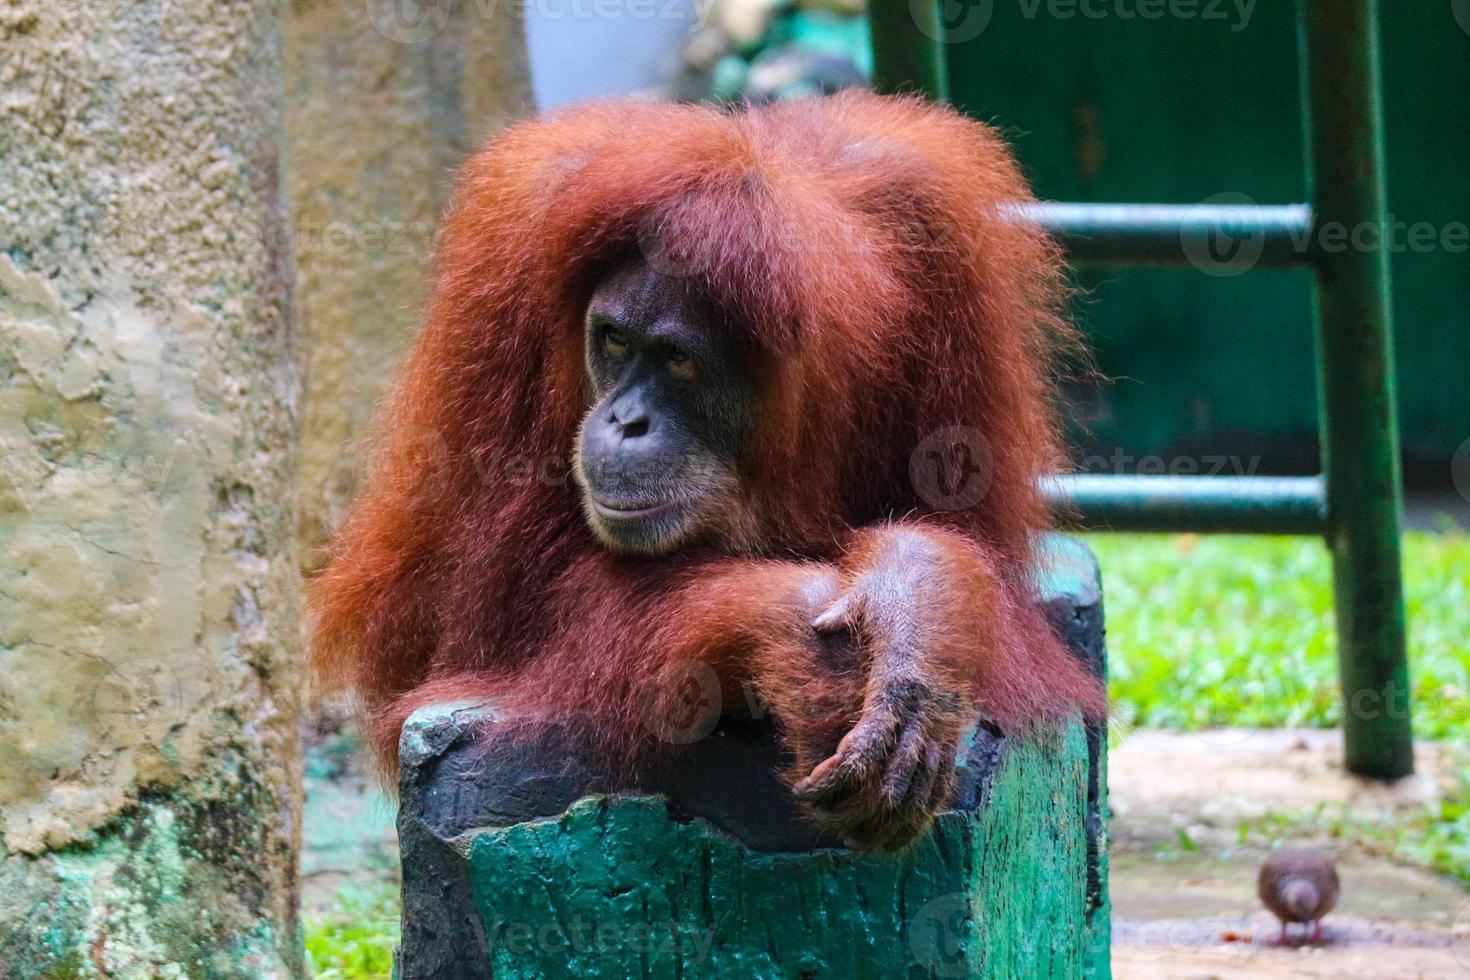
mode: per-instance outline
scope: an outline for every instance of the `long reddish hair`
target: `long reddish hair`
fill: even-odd
[[[657,655],[657,602],[710,556],[738,545],[717,541],[661,559],[606,554],[585,524],[565,466],[588,401],[582,354],[582,311],[595,283],[613,264],[640,253],[670,274],[694,276],[743,326],[762,381],[760,428],[743,469],[758,540],[737,543],[742,551],[831,558],[849,529],[914,516],[964,533],[997,557],[1017,597],[1027,594],[1033,535],[1048,519],[1035,482],[1060,461],[1048,364],[1064,329],[1059,255],[1046,236],[1007,213],[1031,195],[1009,150],[993,130],[933,103],[852,91],[824,99],[745,111],[625,101],[588,104],[509,127],[467,162],[443,230],[427,324],[381,412],[378,467],[347,516],[311,600],[314,657],[326,675],[354,687],[378,725],[374,740],[390,762],[398,728],[409,709],[431,701],[492,693],[531,708],[577,712],[600,735],[634,740],[627,702]],[[936,510],[915,487],[910,460],[927,435],[954,425],[979,434],[991,464],[987,493],[961,510]]]

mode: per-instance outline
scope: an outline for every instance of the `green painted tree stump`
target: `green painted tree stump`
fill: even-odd
[[[419,711],[406,722],[401,741],[402,778],[399,823],[403,871],[403,935],[395,968],[402,979],[501,977],[878,977],[1107,978],[1109,941],[1105,825],[1105,732],[1079,722],[1036,742],[1001,737],[982,726],[969,738],[952,806],[910,850],[889,855],[851,853],[806,822],[778,778],[780,752],[770,728],[725,728],[690,746],[666,767],[622,786],[609,786],[560,748],[495,745],[495,712],[477,704],[450,704]],[[1095,562],[1077,541],[1049,538],[1040,598],[1076,653],[1101,673],[1104,668],[1102,603]]]

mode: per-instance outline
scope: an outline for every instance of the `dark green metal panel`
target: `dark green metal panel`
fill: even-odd
[[[1258,3],[1248,29],[1236,32],[1220,22],[1071,17],[1027,16],[1019,3],[996,3],[985,31],[950,50],[952,101],[977,116],[1007,128],[1042,197],[1067,201],[1276,204],[1305,201],[1291,5]],[[1315,432],[1315,405],[1311,383],[1310,276],[1299,268],[1214,276],[1188,266],[1181,269],[1079,270],[1084,300],[1076,308],[1101,373],[1117,380],[1084,408],[1088,444],[1123,451],[1125,471],[1143,454],[1171,457],[1192,452],[1191,445],[1220,446],[1222,433],[1248,432],[1269,437]],[[1238,469],[1249,470],[1258,462],[1246,455]],[[1315,454],[1309,444],[1299,455],[1312,462]]]
[[[1048,5],[955,0],[947,20],[972,29],[951,32],[949,89],[953,103],[1007,129],[1041,196],[1066,201],[1226,202],[1276,204],[1306,201],[1293,4],[1257,2],[1242,30],[1230,4],[1220,5],[1227,19],[1117,17],[1114,4],[1091,4],[1107,16],[1050,17]],[[1248,471],[1256,453],[1309,466],[1314,461],[1317,408],[1309,377],[1314,365],[1310,273],[1295,269],[1217,276],[1188,269],[1080,270],[1084,301],[1077,307],[1101,372],[1116,379],[1086,411],[1089,443],[1133,457],[1230,451]],[[1452,451],[1470,434],[1470,388],[1461,377],[1470,357],[1470,283],[1465,226],[1470,219],[1470,182],[1448,178],[1470,169],[1470,40],[1447,1],[1393,13],[1382,22],[1390,205],[1399,225],[1392,260],[1400,374],[1408,381],[1398,392],[1408,457],[1426,462],[1445,480]],[[1435,237],[1427,249],[1410,237],[1416,228]],[[970,10],[991,12],[978,34]]]
[[[1400,550],[1401,507],[1388,253],[1381,245],[1385,219],[1384,164],[1375,0],[1302,0],[1303,91],[1309,105],[1310,172],[1319,223],[1373,231],[1363,247],[1317,250],[1316,262],[1323,466],[1328,488],[1328,541],[1333,553],[1347,767],[1358,774],[1393,779],[1413,772]]]

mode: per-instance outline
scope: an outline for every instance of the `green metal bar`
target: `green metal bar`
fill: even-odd
[[[1039,202],[1018,207],[1015,213],[1044,227],[1064,248],[1073,262],[1097,265],[1186,265],[1287,267],[1310,264],[1311,210],[1306,204],[1270,205],[1197,204],[1191,205],[1120,204]]]
[[[1347,769],[1361,775],[1393,780],[1414,771],[1400,554],[1401,494],[1396,414],[1388,255],[1385,245],[1384,155],[1376,0],[1300,0],[1300,42],[1313,201],[1321,243],[1316,250],[1318,371],[1323,467],[1327,485],[1328,541],[1333,555]],[[1326,228],[1346,229],[1351,246],[1326,248]]]
[[[940,19],[939,0],[877,0],[868,7],[875,89],[882,93],[916,92],[941,102],[948,98],[945,28]]]
[[[1325,489],[1321,477],[1252,477],[1122,476],[1078,474],[1050,478],[1042,482],[1043,492],[1059,518],[1093,530],[1128,531],[1321,535],[1325,526]]]

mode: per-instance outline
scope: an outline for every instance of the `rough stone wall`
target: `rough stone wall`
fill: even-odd
[[[298,668],[293,623],[298,580],[291,493],[300,398],[281,160],[284,4],[278,0],[2,0],[0,9],[0,691],[0,975],[8,977],[274,977],[300,974],[294,875],[299,813]]]
[[[484,0],[352,0],[299,0],[293,5],[287,49],[289,187],[297,214],[298,299],[309,358],[300,486],[301,539],[309,547],[324,542],[349,497],[364,463],[356,443],[381,391],[416,332],[424,299],[433,241],[457,165],[492,132],[531,107],[522,22],[514,16],[518,5]]]

